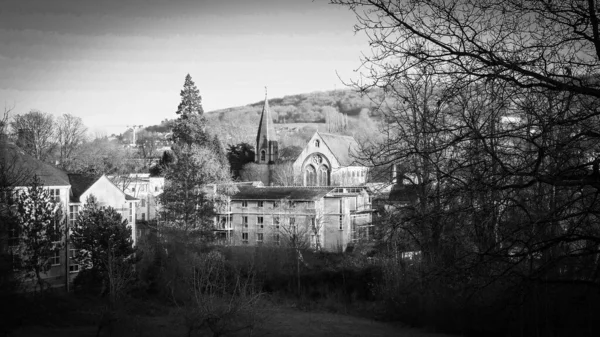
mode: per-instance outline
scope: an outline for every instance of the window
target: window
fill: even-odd
[[[141,200],[141,207],[145,207],[146,205],[146,201],[143,197]]]
[[[77,218],[78,212],[78,208],[80,207],[76,205],[73,205],[69,206],[69,225],[71,228],[74,227]]]
[[[341,214],[339,217],[339,230],[343,230],[343,217]]]
[[[289,221],[290,229],[294,232],[296,228],[295,227],[295,217],[290,217]]]
[[[279,229],[280,222],[280,218],[278,217],[274,217],[273,220],[273,224],[274,224],[276,229]]]
[[[257,202],[258,208],[263,208],[264,206],[264,201],[259,201]]]
[[[141,217],[142,221],[145,221],[145,215],[147,214],[143,213],[142,212]]]
[[[48,191],[51,198],[56,202],[60,202],[60,190],[58,189],[49,189]]]
[[[278,201],[274,201],[273,204],[273,208],[275,208],[279,207],[279,202]]]
[[[265,150],[261,150],[260,155],[260,161],[264,162],[266,158],[266,152]]]
[[[262,242],[263,244],[263,240],[264,236],[263,233],[257,233],[257,243],[261,244]]]
[[[320,142],[318,139],[314,141],[314,146],[318,148],[320,147]]]
[[[243,227],[248,228],[248,216],[244,216],[242,217],[243,223]]]
[[[60,265],[60,250],[57,250],[53,252],[49,259],[50,265],[52,266],[56,266]]]
[[[131,188],[132,192],[135,192],[135,187],[133,187]]]
[[[280,235],[278,234],[274,234],[274,241],[275,245],[279,245],[280,243]]]
[[[248,206],[248,202],[246,201],[242,201],[241,204],[242,204],[242,208],[247,208]]]
[[[80,268],[79,263],[78,265],[76,260],[75,260],[77,256],[77,250],[75,249],[69,249],[69,272],[74,273],[78,272]]]
[[[155,187],[154,191],[157,192],[158,192],[158,186],[155,186]]]
[[[247,244],[248,242],[248,233],[242,233],[242,242]]]
[[[129,205],[129,212],[128,221],[130,224],[133,223],[133,202],[130,202]]]
[[[260,216],[257,218],[257,222],[258,228],[264,228],[264,217]]]

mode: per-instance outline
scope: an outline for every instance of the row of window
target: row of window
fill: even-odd
[[[259,245],[260,244],[264,242],[264,233],[257,233],[256,236],[256,241]],[[243,232],[245,233],[242,233],[242,243],[247,244],[249,243],[249,235],[247,232]],[[280,235],[278,234],[274,234],[273,237],[273,242],[277,245],[281,244],[280,243]]]
[[[283,204],[279,201],[273,201],[272,203],[272,207],[275,208],[283,207],[292,208],[302,207],[302,205],[306,205],[308,209],[309,208],[314,208],[315,204],[314,202],[304,202],[288,201],[284,201]],[[242,200],[241,203],[241,208],[245,208],[249,207],[249,202],[246,200]],[[258,208],[264,208],[265,206],[265,201],[257,201],[256,204]]]
[[[260,228],[264,228],[264,217],[262,216],[258,216],[257,219],[257,226]],[[278,230],[280,223],[281,219],[278,217],[273,217],[272,225],[273,224]],[[248,216],[242,216],[242,223],[243,227],[248,228]],[[295,225],[295,217],[290,217],[288,218],[290,226],[291,225]],[[314,223],[314,218],[313,221]]]
[[[69,208],[69,215],[68,219],[70,228],[71,227],[75,226],[74,225],[80,210],[80,206],[78,205],[70,205]],[[131,223],[133,222],[133,203],[129,201],[128,205],[129,204],[127,209],[120,209],[122,210],[120,211],[125,210],[129,213],[127,213],[128,222]],[[145,220],[145,215],[146,214],[142,213],[142,220]],[[121,213],[124,217],[126,215],[122,213]]]

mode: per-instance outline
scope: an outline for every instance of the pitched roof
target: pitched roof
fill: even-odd
[[[326,145],[331,151],[342,167],[343,166],[351,166],[357,160],[351,155],[356,155],[358,152],[358,144],[354,138],[355,137],[318,132],[321,138]]]
[[[233,200],[278,200],[282,199],[299,200],[315,200],[323,197],[334,189],[334,187],[266,187],[244,186],[238,186],[239,191],[230,198]]]
[[[25,186],[31,184],[34,175],[38,176],[42,184],[46,186],[68,186],[70,185],[67,173],[52,165],[43,162],[26,153],[16,145],[7,141],[2,140],[0,143],[0,171],[2,171],[3,179],[7,179],[7,182],[15,186]]]
[[[98,176],[88,176],[80,174],[70,174],[68,175],[71,185],[71,195],[70,197],[72,202],[80,202],[80,196],[92,186],[99,178]]]
[[[266,137],[267,141],[271,140],[275,140],[276,135],[273,124],[269,106],[267,97],[265,92],[265,99],[258,130],[257,135],[257,148],[259,145],[261,138]]]

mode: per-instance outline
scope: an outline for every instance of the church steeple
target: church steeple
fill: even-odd
[[[265,99],[257,135],[256,149],[255,162],[258,163],[265,164],[273,163],[278,159],[278,146],[274,129],[267,96],[267,89],[265,86]]]

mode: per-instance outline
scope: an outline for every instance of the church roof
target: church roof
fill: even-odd
[[[269,107],[267,95],[265,93],[265,100],[262,112],[257,135],[257,146],[258,148],[261,138],[266,137],[267,141],[271,140],[275,140],[276,133],[275,132],[272,120],[270,109]]]
[[[316,200],[323,197],[334,189],[334,187],[297,187],[293,186],[285,187],[266,187],[244,186],[238,186],[239,191],[230,197],[233,200],[279,200],[283,199],[296,200]]]
[[[325,144],[331,151],[342,167],[343,166],[351,166],[356,160],[352,155],[356,155],[358,152],[358,144],[354,138],[355,137],[318,132],[318,133]]]
[[[4,140],[0,140],[0,171],[2,171],[2,179],[14,186],[26,186],[30,184],[34,175],[38,176],[42,184],[46,186],[68,186],[70,185],[67,173],[52,165],[43,162],[30,155],[14,144]]]

